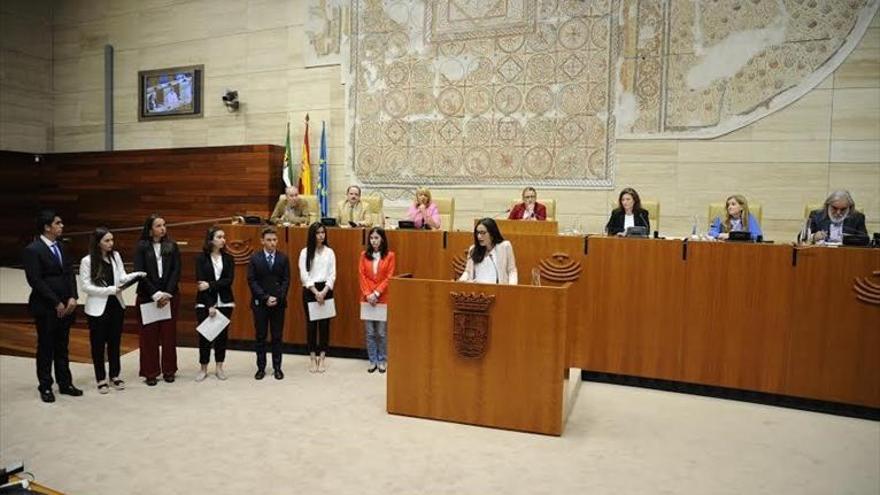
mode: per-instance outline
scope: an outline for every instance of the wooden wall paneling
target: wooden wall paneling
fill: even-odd
[[[114,229],[141,225],[144,219],[153,212],[160,212],[169,223],[190,221],[244,214],[268,216],[283,185],[280,179],[283,148],[269,145],[241,146],[49,154],[43,155],[43,163],[38,167],[3,167],[3,179],[10,184],[21,184],[31,201],[4,199],[4,204],[16,202],[25,206],[14,206],[20,225],[33,223],[36,207],[53,207],[64,218],[66,232],[88,232],[101,225]],[[179,241],[191,238],[200,244],[204,226],[176,229],[174,235]],[[33,155],[3,153],[0,158],[5,163],[32,160]],[[24,240],[12,245],[6,252],[21,251]],[[23,227],[11,226],[10,231],[19,232]]]
[[[791,248],[786,246],[713,242],[695,242],[688,246],[685,305],[683,309],[682,360],[682,381],[703,384],[779,394],[783,390],[791,327],[790,321],[794,271],[791,262]]]
[[[682,310],[685,305],[685,263],[682,259],[681,241],[595,237],[590,237],[586,263],[580,309],[583,314],[582,323],[574,332],[572,365],[594,371],[673,380],[681,379],[681,363],[680,346],[682,331]]]
[[[880,306],[857,300],[853,288],[854,279],[868,277],[871,273],[880,269],[880,251],[854,248],[816,248],[799,251],[793,279],[793,299],[791,351],[787,363],[784,393],[788,395],[857,404],[876,408],[880,406]],[[869,277],[874,284],[880,283],[880,277]]]
[[[24,246],[32,240],[35,233],[35,220],[39,207],[39,200],[35,193],[39,188],[40,169],[45,165],[41,162],[35,164],[35,154],[4,151],[0,151],[0,203],[3,213],[0,217],[0,265],[6,266],[22,264],[21,255]]]
[[[444,276],[446,272],[445,259],[443,255],[443,238],[444,232],[440,231],[410,230],[387,230],[386,233],[390,249],[396,253],[396,274],[409,273],[415,278],[432,279],[450,278]]]

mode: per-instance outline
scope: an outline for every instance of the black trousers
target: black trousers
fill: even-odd
[[[58,318],[53,308],[47,311],[34,314],[37,336],[37,346],[36,369],[40,390],[50,390],[53,384],[52,369],[54,363],[55,377],[60,388],[72,385],[72,378],[69,365],[68,349],[70,328],[75,319],[75,313],[63,318]]]
[[[326,352],[329,345],[330,319],[326,319],[314,321],[309,320],[308,302],[316,302],[315,296],[309,289],[303,288],[303,302],[304,312],[307,323],[307,345],[309,353],[317,353]],[[319,291],[323,290],[325,286],[325,282],[317,282],[314,287]],[[325,297],[325,301],[333,298],[333,292],[331,288]]]
[[[109,364],[110,377],[115,378],[120,375],[120,348],[124,311],[115,296],[109,296],[103,313],[100,317],[87,316],[90,333],[91,354],[95,372],[96,381],[100,382],[106,379],[106,372],[104,364],[105,350]]]
[[[269,307],[263,305],[253,306],[256,335],[256,340],[257,368],[260,370],[265,370],[266,364],[266,344],[267,334],[271,333],[271,346],[273,370],[281,370],[282,356],[282,340],[285,315],[285,307],[281,306]]]
[[[215,362],[222,364],[225,360],[228,338],[228,325],[218,334],[213,341],[208,341],[202,334],[197,332],[199,339],[199,362],[202,366],[208,364],[210,360],[210,352],[213,345],[215,353]],[[200,325],[208,316],[209,312],[208,308],[200,307],[196,307],[196,314],[198,322]],[[216,309],[230,320],[234,307],[221,307]]]

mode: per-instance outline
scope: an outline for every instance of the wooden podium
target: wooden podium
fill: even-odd
[[[568,287],[504,286],[434,280],[395,278],[391,284],[389,305],[387,407],[389,413],[546,434],[562,435],[566,406],[564,399],[565,380],[566,320],[569,292]]]

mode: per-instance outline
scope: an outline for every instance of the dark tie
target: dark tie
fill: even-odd
[[[57,260],[59,264],[63,266],[63,262],[61,256],[60,250],[57,245],[57,243],[54,243],[50,248]]]
[[[268,254],[267,257],[267,262],[270,269],[273,268],[274,262],[274,254]]]

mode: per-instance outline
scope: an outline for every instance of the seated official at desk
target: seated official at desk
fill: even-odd
[[[310,220],[307,202],[300,197],[297,187],[291,186],[285,189],[285,196],[279,199],[270,218],[270,223],[275,224],[282,224],[301,225],[308,224]]]
[[[469,248],[466,267],[459,280],[492,284],[518,285],[518,276],[514,253],[511,243],[503,238],[495,221],[490,218],[484,218],[478,221],[474,229],[474,244]]]
[[[646,231],[650,233],[650,223],[648,211],[642,208],[640,198],[637,192],[632,188],[625,188],[619,193],[618,203],[618,207],[613,210],[605,228],[607,235],[624,235],[627,229],[631,227],[640,226],[645,227]]]
[[[433,230],[438,230],[441,226],[441,221],[438,207],[432,201],[431,193],[429,189],[423,187],[417,189],[414,204],[409,207],[407,214],[407,218],[414,223],[414,228],[425,228]]]
[[[542,221],[547,219],[547,213],[545,205],[537,202],[537,196],[536,189],[532,187],[526,187],[522,193],[522,202],[515,205],[511,210],[507,219],[514,220],[523,220]]]
[[[724,240],[729,239],[729,232],[749,232],[752,240],[756,240],[758,236],[763,236],[758,220],[749,212],[747,201],[745,197],[737,194],[728,197],[726,201],[726,211],[723,221],[719,216],[714,219],[709,229],[708,236],[715,239]]]
[[[373,223],[369,211],[368,205],[361,201],[361,190],[359,186],[355,185],[350,185],[346,191],[346,198],[338,205],[336,218],[339,225],[343,227],[353,226],[362,227],[370,227]]]
[[[865,216],[855,209],[855,203],[850,193],[844,190],[839,190],[831,193],[826,199],[822,209],[812,211],[809,218],[813,241],[842,242],[844,236],[851,235],[861,237],[868,236],[865,221]]]

